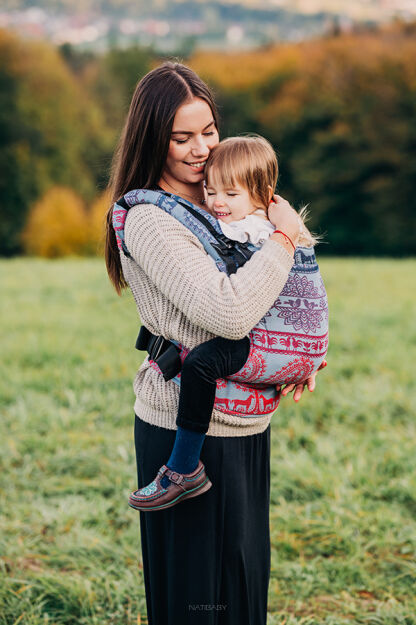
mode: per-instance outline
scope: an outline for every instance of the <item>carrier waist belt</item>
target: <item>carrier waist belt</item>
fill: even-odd
[[[155,335],[148,330],[145,326],[142,326],[138,335],[135,346],[139,351],[147,351],[150,359],[156,363],[166,381],[171,380],[180,372],[182,364],[179,354],[181,349],[169,340],[160,335]]]

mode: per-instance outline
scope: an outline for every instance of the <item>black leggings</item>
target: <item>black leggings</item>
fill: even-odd
[[[250,341],[247,336],[239,340],[231,340],[219,337],[206,341],[189,352],[183,363],[181,374],[181,383],[178,414],[176,422],[177,425],[203,434],[207,432],[215,400],[216,388],[216,380],[234,374],[242,368],[247,360],[250,349]]]

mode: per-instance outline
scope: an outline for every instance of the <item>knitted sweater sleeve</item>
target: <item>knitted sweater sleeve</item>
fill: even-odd
[[[234,274],[230,276],[218,270],[213,260],[205,251],[199,239],[173,217],[154,205],[138,205],[129,210],[125,226],[125,241],[130,254],[155,286],[166,297],[194,324],[216,335],[236,340],[244,337],[266,313],[278,296],[286,282],[294,259],[274,240],[269,240]]]

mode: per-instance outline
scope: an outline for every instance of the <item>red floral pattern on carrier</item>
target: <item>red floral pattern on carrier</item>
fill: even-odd
[[[276,385],[302,382],[308,378],[319,366],[326,356],[328,345],[328,307],[325,289],[315,257],[313,248],[303,248],[301,253],[303,262],[295,262],[285,286],[271,308],[249,334],[251,344],[248,358],[241,370],[224,380],[218,380],[215,408],[227,414],[245,416],[268,414],[276,409],[279,403],[279,394],[276,389]],[[181,360],[185,358],[189,351],[181,345]]]
[[[222,412],[242,416],[253,417],[273,413],[279,402],[279,394],[276,390],[276,384],[296,383],[304,381],[317,369],[324,359],[328,348],[328,305],[326,293],[313,248],[297,247],[294,256],[294,263],[285,286],[270,309],[249,334],[251,344],[248,359],[240,371],[225,380],[218,380],[215,407]],[[192,231],[199,239],[208,253],[212,256],[219,270],[226,271],[226,265],[213,244],[217,239],[201,223],[201,219],[196,219],[188,212],[198,213],[211,224],[211,229],[221,232],[217,221],[205,211],[174,195],[151,190],[132,190],[114,205],[113,223],[119,248],[128,254],[124,239],[124,226],[128,208],[139,203],[154,203],[177,219]],[[175,341],[171,341],[181,348],[180,356],[183,362],[189,350]],[[172,381],[180,385],[180,373]],[[160,372],[156,364],[150,360],[150,365]]]
[[[217,385],[216,407],[229,414],[266,414],[274,410],[280,401],[275,385],[298,383],[307,379],[319,366],[326,356],[328,345],[328,307],[326,291],[317,265],[313,248],[296,248],[295,261],[285,286],[271,308],[249,334],[251,345],[248,358],[241,370],[226,380],[237,383],[232,390],[223,381]]]

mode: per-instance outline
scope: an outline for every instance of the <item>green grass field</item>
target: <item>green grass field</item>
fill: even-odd
[[[101,259],[40,260],[17,259],[0,262],[2,350],[0,384],[1,495],[0,524],[0,625],[143,625],[147,623],[143,579],[140,560],[139,515],[126,505],[126,495],[136,485],[133,440],[133,377],[142,357],[133,347],[139,322],[131,295],[118,298],[110,287]],[[271,510],[272,566],[269,596],[269,624],[274,625],[338,625],[357,623],[368,625],[416,625],[416,340],[414,284],[416,261],[326,259],[320,263],[329,294],[331,323],[329,366],[319,376],[316,392],[303,398],[297,406],[290,398],[283,400],[272,421],[272,501]]]

